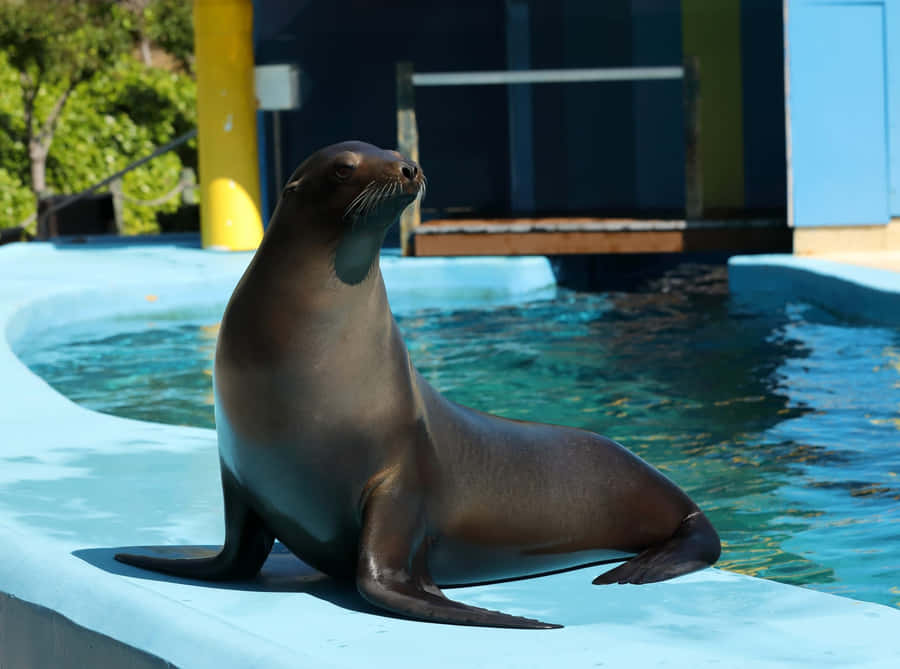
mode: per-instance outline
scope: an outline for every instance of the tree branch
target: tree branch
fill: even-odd
[[[20,71],[20,77],[22,84],[22,95],[25,120],[27,141],[30,143],[33,137],[33,129],[34,101],[37,93],[30,75],[24,71]]]
[[[54,104],[37,138],[40,143],[48,145],[52,139],[57,124],[68,98],[78,83],[74,80],[69,83],[64,91]]]
[[[25,70],[21,70],[19,73],[23,84],[23,87],[27,87],[34,88],[34,83],[29,73]]]

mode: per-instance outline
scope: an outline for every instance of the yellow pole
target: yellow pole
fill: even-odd
[[[194,0],[195,63],[197,82],[198,150],[201,199],[201,235],[203,248],[226,250],[253,250],[259,245],[263,232],[260,211],[260,186],[259,182],[252,28],[253,11],[252,0]]]

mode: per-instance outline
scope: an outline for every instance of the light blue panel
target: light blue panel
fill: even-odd
[[[886,223],[890,218],[885,50],[886,10],[883,2],[791,0],[789,12],[791,147],[792,156],[794,225],[798,226],[857,225]]]
[[[900,45],[897,41],[900,36],[900,0],[886,0],[887,40],[888,107],[890,172],[890,211],[893,216],[900,216]]]

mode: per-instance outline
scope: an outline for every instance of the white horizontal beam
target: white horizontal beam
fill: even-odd
[[[532,233],[573,232],[655,232],[718,229],[722,230],[786,228],[785,219],[745,219],[693,221],[679,220],[590,219],[522,219],[483,221],[461,220],[457,223],[443,222],[436,224],[427,221],[415,228],[415,235]]]
[[[430,73],[414,73],[412,78],[414,86],[494,85],[515,84],[554,83],[617,81],[666,80],[683,78],[683,68],[679,66],[665,67],[564,69],[550,69],[507,71],[503,70],[493,71]]]

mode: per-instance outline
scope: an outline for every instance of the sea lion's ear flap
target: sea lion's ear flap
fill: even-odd
[[[288,182],[285,186],[282,192],[282,196],[284,196],[299,189],[304,180],[303,176],[296,179]]]

